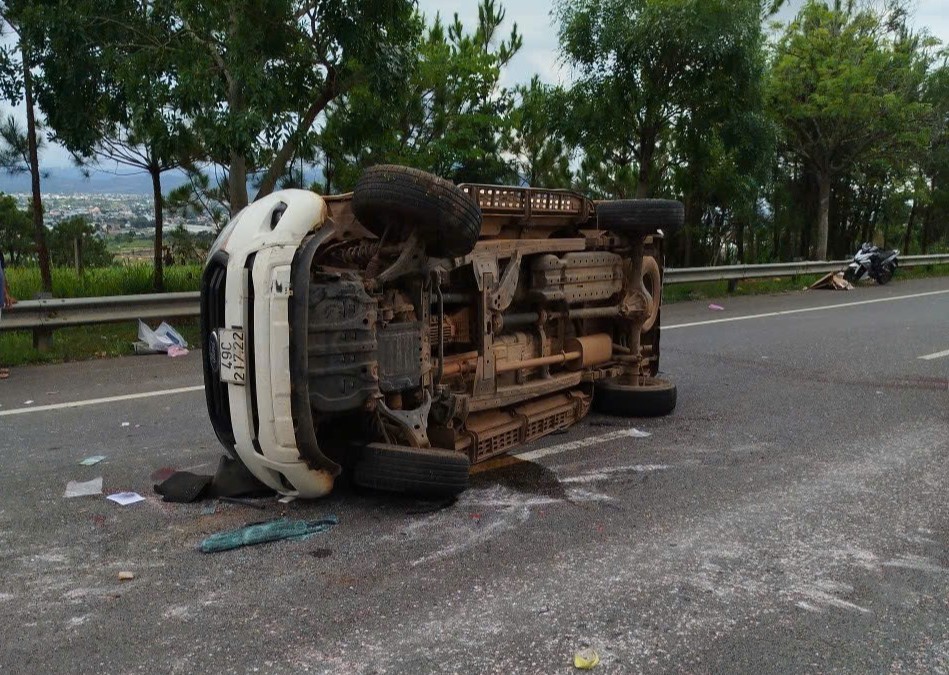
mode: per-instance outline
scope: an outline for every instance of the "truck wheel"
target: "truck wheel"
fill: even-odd
[[[429,255],[435,257],[461,257],[471,252],[480,235],[482,217],[480,207],[475,200],[451,182],[417,169],[396,165],[377,165],[366,169],[354,188],[352,206],[353,212],[362,225],[380,237],[388,226],[417,228]]]
[[[468,488],[470,463],[467,456],[447,450],[422,449],[378,443],[372,443],[365,447],[360,458],[354,468],[353,480],[356,485],[371,489],[436,498],[453,497]]]
[[[623,234],[645,236],[661,229],[664,235],[668,237],[681,228],[684,222],[684,206],[680,201],[660,199],[628,199],[626,200],[602,201],[596,203],[597,221],[600,228]]]
[[[675,385],[661,378],[645,378],[645,383],[639,386],[623,384],[614,378],[596,382],[594,392],[593,405],[596,410],[604,414],[625,417],[651,417],[664,416],[674,412],[677,400],[677,390]]]
[[[662,288],[661,275],[658,263],[654,257],[650,256],[643,256],[643,284],[652,299],[648,309],[649,313],[641,329],[641,333],[645,333],[653,328],[658,318],[661,301]]]

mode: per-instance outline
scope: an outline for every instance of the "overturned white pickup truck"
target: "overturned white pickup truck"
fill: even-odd
[[[281,493],[306,497],[325,496],[344,470],[359,486],[440,496],[456,494],[467,486],[469,466],[578,422],[594,406],[604,413],[629,416],[666,415],[676,406],[676,386],[658,377],[663,237],[683,224],[682,204],[665,200],[593,201],[572,191],[486,185],[455,185],[424,172],[400,166],[376,166],[367,170],[351,194],[323,197],[304,190],[283,190],[253,203],[233,218],[214,244],[202,280],[202,331],[205,386],[211,422],[220,441],[262,481]]]

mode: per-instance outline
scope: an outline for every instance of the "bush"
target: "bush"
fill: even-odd
[[[48,234],[48,247],[53,265],[67,266],[75,264],[75,243],[78,239],[80,243],[80,256],[83,267],[104,267],[113,264],[113,255],[108,250],[106,243],[95,234],[95,229],[84,216],[74,216],[58,222]]]

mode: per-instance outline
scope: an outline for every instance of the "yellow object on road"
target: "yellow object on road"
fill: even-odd
[[[592,669],[600,663],[599,655],[593,649],[587,648],[576,653],[574,657],[574,666],[579,669],[588,670]]]

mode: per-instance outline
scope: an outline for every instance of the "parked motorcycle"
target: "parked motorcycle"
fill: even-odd
[[[883,250],[869,243],[864,243],[855,255],[844,274],[844,278],[851,283],[857,282],[865,275],[874,280],[881,285],[888,283],[892,278],[898,265],[899,250]]]

